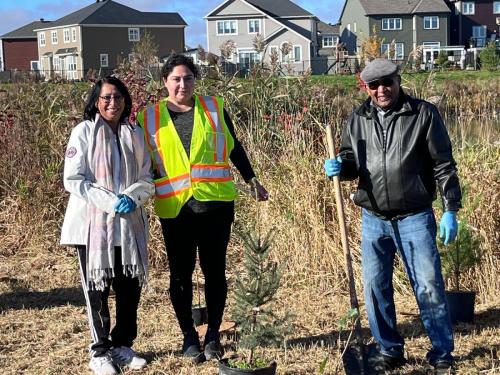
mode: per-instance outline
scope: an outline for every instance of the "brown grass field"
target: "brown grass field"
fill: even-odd
[[[272,195],[270,201],[258,205],[247,196],[238,197],[235,230],[245,230],[255,225],[262,229],[274,227],[277,233],[272,252],[273,260],[287,263],[275,307],[279,314],[289,310],[293,315],[294,330],[282,347],[259,349],[265,356],[278,361],[278,374],[342,374],[341,348],[345,345],[350,331],[339,323],[350,307],[332,185],[324,176],[322,166],[326,153],[322,124],[331,123],[339,132],[348,113],[365,95],[335,84],[311,84],[306,77],[279,80],[256,75],[247,81],[222,78],[197,82],[199,93],[221,93],[236,123],[238,132],[260,179]],[[86,85],[38,83],[4,85],[0,90],[0,267],[0,374],[87,374],[89,334],[74,250],[58,246],[59,232],[67,198],[61,179],[64,152],[70,129],[80,121]],[[427,80],[409,78],[404,82],[405,90],[436,101],[449,127],[465,196],[459,218],[466,218],[481,239],[482,262],[461,276],[464,288],[478,291],[474,324],[460,324],[455,327],[456,374],[500,374],[500,283],[499,279],[500,191],[498,162],[500,158],[500,117],[499,74],[492,74],[491,79],[435,82],[432,76]],[[150,284],[143,293],[139,313],[139,333],[134,348],[149,360],[144,374],[217,374],[217,362],[211,362],[196,366],[180,356],[181,337],[168,296],[168,271],[157,219],[151,215],[150,259],[152,267]],[[398,263],[394,277],[399,326],[405,339],[409,364],[393,374],[427,374],[431,370],[424,359],[429,345],[406,276]],[[362,304],[359,256],[359,209],[345,198],[350,243],[355,263],[356,286]],[[228,252],[229,296],[225,319],[231,320],[232,286],[242,266],[242,244],[234,234]],[[236,345],[233,332],[225,332],[223,343],[230,356]],[[363,305],[361,312],[364,340],[371,342]],[[355,189],[354,183],[344,183],[344,198]],[[441,212],[438,200],[435,209],[439,219]],[[132,88],[135,99],[140,94]]]

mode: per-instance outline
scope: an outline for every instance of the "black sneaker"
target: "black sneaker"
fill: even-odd
[[[182,351],[184,357],[191,358],[195,364],[202,363],[205,359],[204,352],[201,352],[201,348],[198,333],[194,329],[184,333]]]
[[[446,360],[438,360],[433,364],[434,370],[434,374],[437,375],[441,375],[454,374],[453,365],[452,361]]]
[[[398,368],[401,367],[407,363],[407,362],[404,356],[391,356],[383,354],[382,355],[382,356],[385,368],[386,371],[390,371]]]
[[[209,328],[205,337],[204,346],[204,355],[207,361],[208,360],[214,359],[219,360],[223,357],[224,352],[223,348],[220,342],[220,335],[218,330],[213,329]]]

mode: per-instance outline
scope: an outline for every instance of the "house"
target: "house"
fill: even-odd
[[[340,25],[334,25],[319,21],[317,24],[318,46],[318,56],[332,56],[337,52],[335,51],[340,39]]]
[[[0,70],[38,71],[39,65],[37,42],[37,33],[33,30],[50,25],[50,21],[46,21],[42,17],[39,21],[35,21],[21,27],[5,34],[0,37],[1,41],[0,50],[1,59]]]
[[[463,45],[467,47],[484,47],[489,40],[498,40],[500,32],[500,1],[488,0],[465,1],[451,0],[445,0],[451,11],[450,26],[450,40],[452,45]]]
[[[291,73],[301,73],[312,67],[314,73],[315,65],[311,62],[318,57],[319,53],[324,47],[320,44],[323,39],[318,39],[318,24],[320,20],[314,15],[289,0],[226,0],[206,15],[207,51],[217,55],[221,55],[220,46],[229,40],[234,41],[235,48],[234,53],[226,60],[241,66],[248,66],[254,62],[261,61],[269,62],[271,55],[277,56],[280,63],[287,66]],[[324,27],[326,48],[336,43],[338,35],[333,28]],[[266,46],[263,54],[258,52],[253,45],[254,39],[258,34]]]
[[[158,47],[159,58],[169,55],[173,51],[183,51],[185,44],[184,30],[187,25],[178,13],[142,12],[126,6],[111,0],[97,0],[96,2],[50,23],[36,29],[38,44],[38,56],[41,71],[47,76],[59,75],[68,79],[80,79],[91,69],[98,71],[103,75],[111,73],[119,64],[122,59],[132,59],[132,50],[135,43],[141,40],[147,31],[153,38],[154,42]]]
[[[374,27],[376,32],[383,40],[381,47],[383,53],[387,53],[388,57],[395,60],[406,60],[412,50],[419,46],[436,48],[449,45],[449,36],[450,10],[443,0],[346,0],[340,16],[341,40],[345,44],[349,54],[353,55],[358,53],[363,38],[373,34]],[[394,48],[390,47],[394,41]]]

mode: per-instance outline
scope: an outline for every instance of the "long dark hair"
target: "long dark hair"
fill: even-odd
[[[132,100],[129,92],[126,86],[121,80],[114,76],[107,76],[107,77],[99,79],[94,86],[89,92],[87,100],[85,106],[84,110],[83,115],[84,120],[94,120],[98,109],[96,106],[103,84],[106,83],[115,86],[124,98],[125,107],[119,121],[121,122],[130,115],[132,107]]]
[[[166,79],[176,66],[183,65],[187,67],[193,74],[195,78],[198,78],[198,70],[191,57],[180,54],[173,53],[169,56],[167,60],[162,67],[161,72],[162,77]]]

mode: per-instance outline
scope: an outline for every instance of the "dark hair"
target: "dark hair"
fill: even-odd
[[[172,53],[164,64],[162,68],[161,73],[162,77],[166,79],[176,66],[185,65],[193,74],[195,78],[198,78],[198,70],[191,57],[186,56],[181,54]]]
[[[89,92],[87,100],[85,106],[83,116],[84,120],[94,120],[98,109],[96,106],[103,84],[106,83],[115,86],[124,98],[125,107],[123,112],[120,118],[120,122],[121,122],[130,115],[132,107],[132,100],[129,92],[126,86],[121,80],[114,76],[107,76],[107,77],[100,79],[96,82],[94,86]]]

